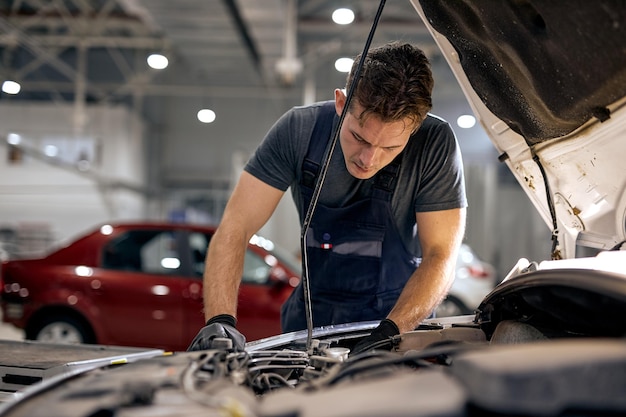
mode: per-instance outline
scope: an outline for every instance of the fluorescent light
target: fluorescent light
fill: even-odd
[[[216,114],[213,110],[207,109],[200,109],[202,110],[198,111],[197,116],[198,120],[203,123],[212,123],[216,118]]]
[[[165,69],[168,65],[168,60],[164,55],[158,54],[152,54],[147,58],[147,62],[150,67],[154,69],[159,69],[157,70]]]
[[[476,124],[476,120],[474,116],[470,115],[462,115],[458,117],[457,121],[457,125],[461,128],[467,129],[471,128]]]
[[[332,19],[336,24],[345,25],[349,24],[353,22],[355,17],[354,13],[351,9],[345,8],[337,8],[332,14]]]
[[[44,154],[49,157],[56,157],[58,154],[58,150],[57,146],[51,145],[46,145],[44,148]]]
[[[335,61],[335,69],[340,72],[347,73],[349,72],[353,64],[354,60],[350,58],[340,58]]]
[[[15,133],[9,133],[7,136],[7,142],[11,145],[17,145],[21,143],[21,137],[19,134]]]
[[[21,85],[17,82],[9,80],[7,80],[3,82],[2,86],[2,90],[4,93],[13,95],[18,94],[21,89]]]

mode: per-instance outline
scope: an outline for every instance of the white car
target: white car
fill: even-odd
[[[462,244],[459,250],[456,266],[455,278],[446,298],[437,307],[435,313],[435,317],[444,317],[467,314],[472,314],[484,298],[495,286],[498,282],[496,276],[495,268],[490,264],[480,259],[468,244]]]
[[[552,259],[519,260],[506,277],[477,305],[475,314],[425,320],[418,329],[384,340],[385,348],[349,356],[349,351],[378,324],[371,322],[316,328],[248,343],[244,352],[222,350],[182,353],[91,371],[34,387],[0,412],[1,417],[152,415],[176,417],[185,415],[300,416],[596,417],[626,415],[626,250],[626,164],[626,6],[615,0],[575,1],[541,0],[487,2],[483,0],[411,0],[451,66],[481,122],[498,151],[552,231]],[[598,256],[576,258],[579,248],[594,249]]]

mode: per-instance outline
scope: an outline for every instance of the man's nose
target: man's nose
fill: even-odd
[[[378,157],[378,152],[377,148],[370,146],[371,147],[367,147],[361,151],[360,156],[361,161],[364,167],[369,167],[374,166]]]

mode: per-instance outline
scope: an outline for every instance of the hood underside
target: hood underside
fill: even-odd
[[[609,106],[626,95],[626,9],[622,2],[612,0],[596,1],[522,1],[494,2],[477,0],[427,0],[420,3],[429,23],[453,45],[469,81],[487,107],[513,130],[523,136],[530,145],[569,134],[594,117],[602,122],[610,117]]]
[[[626,6],[613,0],[587,1],[516,0],[511,1],[457,0],[411,0],[448,62],[475,113],[500,155],[499,160],[505,162],[553,233],[553,259],[576,258],[576,248],[581,246],[602,250],[620,248],[626,240],[626,171],[622,160],[625,153],[626,110]]]

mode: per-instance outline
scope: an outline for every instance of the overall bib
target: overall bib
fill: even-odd
[[[371,193],[343,207],[333,208],[317,204],[306,238],[313,323],[314,327],[351,322],[384,319],[395,304],[405,284],[420,262],[405,247],[397,230],[392,213],[391,199],[397,180],[402,153],[395,160],[376,174]],[[314,127],[309,147],[302,167],[301,196],[304,203],[303,210],[308,207],[326,148],[330,140],[335,111],[333,102],[328,102],[322,109]],[[284,304],[281,311],[281,322],[283,332],[307,329],[303,287],[301,283]]]

